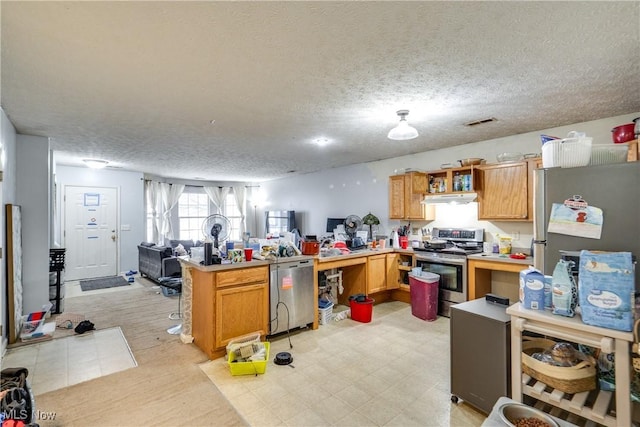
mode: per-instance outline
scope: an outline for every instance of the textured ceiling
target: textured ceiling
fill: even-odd
[[[79,164],[82,158],[106,159],[114,167],[169,177],[233,181],[257,181],[425,151],[640,111],[640,2],[80,2],[1,2],[1,104],[19,133],[48,136],[61,164]],[[410,109],[408,120],[421,134],[411,141],[390,141],[385,134],[397,123],[397,109]],[[499,121],[468,128],[463,123],[495,116]],[[320,148],[311,142],[318,138],[330,140],[331,144]]]

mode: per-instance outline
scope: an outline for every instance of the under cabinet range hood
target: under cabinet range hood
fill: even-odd
[[[474,201],[478,198],[476,193],[463,193],[461,194],[448,194],[426,195],[424,199],[421,203],[426,204],[466,204]]]

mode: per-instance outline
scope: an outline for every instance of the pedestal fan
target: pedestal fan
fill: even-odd
[[[362,223],[362,219],[355,215],[348,215],[345,219],[344,224],[346,233],[349,237],[349,241],[347,242],[347,246],[351,249],[359,249],[366,246],[366,244],[361,237],[357,237],[357,231],[361,229]]]
[[[202,227],[205,237],[212,240],[214,248],[219,249],[219,242],[222,242],[229,237],[231,226],[231,224],[228,218],[219,214],[213,214],[206,218]]]

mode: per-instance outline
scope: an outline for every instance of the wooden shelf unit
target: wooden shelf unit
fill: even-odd
[[[633,340],[633,333],[587,325],[583,323],[578,315],[572,318],[554,315],[547,311],[529,310],[522,307],[519,302],[507,308],[507,312],[511,317],[512,395],[512,399],[521,402],[523,394],[605,426],[631,426],[632,408],[630,397],[631,368],[630,361],[630,347]],[[568,341],[580,343],[599,348],[604,352],[615,354],[615,372],[616,392],[598,390],[573,394],[567,394],[553,388],[522,373],[522,334],[524,330]]]

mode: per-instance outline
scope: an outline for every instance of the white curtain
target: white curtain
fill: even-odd
[[[147,180],[145,182],[145,190],[147,205],[147,211],[150,215],[149,221],[151,221],[151,236],[146,237],[151,242],[158,244],[160,243],[160,233],[161,215],[160,217],[162,199],[159,196],[160,187],[158,182]]]
[[[161,219],[160,229],[161,233],[161,237],[163,240],[162,244],[174,238],[173,234],[173,230],[171,222],[171,210],[177,203],[181,194],[184,191],[185,185],[177,184],[159,183],[160,193],[162,202]]]
[[[232,187],[233,189],[235,200],[241,216],[240,227],[239,234],[240,232],[240,238],[243,238],[244,233],[246,229],[246,188],[243,184],[242,186],[238,185]]]
[[[202,187],[209,198],[214,204],[216,208],[216,214],[223,214],[222,209],[225,200],[231,188],[232,187],[217,187],[219,186],[211,187]]]

